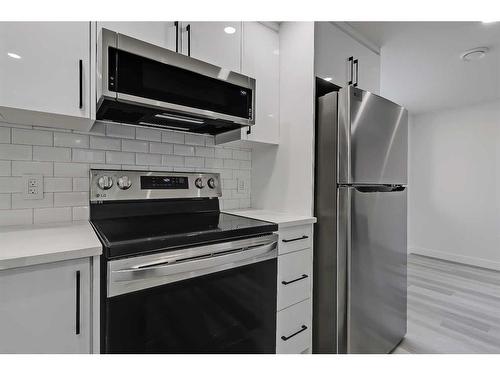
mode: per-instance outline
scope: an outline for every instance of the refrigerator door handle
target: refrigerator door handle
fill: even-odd
[[[407,188],[406,187],[402,185],[374,185],[372,186],[354,186],[355,190],[362,193],[387,192],[399,192],[403,191]]]
[[[349,293],[350,289],[349,274],[350,263],[351,231],[351,202],[352,188],[348,186],[338,187],[337,194],[337,265],[337,302],[336,300],[337,312],[336,330],[337,332],[337,354],[345,354],[349,352],[348,326],[349,312]]]

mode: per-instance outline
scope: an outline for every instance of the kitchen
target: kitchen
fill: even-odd
[[[1,22],[0,159],[0,299],[0,353],[275,353],[279,354],[344,353],[436,352],[436,347],[421,348],[412,341],[415,318],[412,301],[419,288],[414,269],[435,258],[481,268],[460,269],[492,283],[477,287],[492,303],[481,318],[466,316],[470,325],[494,327],[484,338],[473,338],[478,352],[495,352],[496,343],[493,313],[497,289],[494,256],[490,263],[457,256],[425,251],[416,235],[430,236],[416,231],[428,218],[411,197],[413,193],[431,210],[421,190],[411,189],[425,181],[425,128],[415,126],[433,111],[413,111],[412,103],[392,65],[396,59],[390,38],[371,41],[380,25],[360,22],[153,21],[73,22]],[[498,58],[494,36],[499,36],[498,24],[470,23],[489,46],[481,62]],[[441,352],[470,352],[456,335]],[[449,269],[449,263],[428,266]],[[432,287],[444,284],[442,275]],[[487,224],[494,225],[494,212]],[[404,27],[393,34],[403,35]]]

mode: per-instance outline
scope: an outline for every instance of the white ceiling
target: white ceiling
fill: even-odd
[[[485,24],[478,22],[348,22],[351,26],[369,40],[381,48],[381,94],[407,107],[411,113],[419,113],[476,104],[500,99],[500,22]],[[490,48],[490,52],[480,61],[465,62],[460,59],[461,53],[471,48],[484,46]]]

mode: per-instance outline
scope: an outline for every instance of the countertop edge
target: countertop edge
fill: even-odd
[[[287,213],[268,210],[250,209],[239,209],[235,210],[223,210],[223,212],[234,215],[244,217],[272,222],[278,225],[278,228],[284,228],[293,226],[313,224],[317,222],[317,218],[313,217],[301,216]]]

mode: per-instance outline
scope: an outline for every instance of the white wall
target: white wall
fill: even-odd
[[[442,111],[414,116],[410,124],[409,234],[409,251],[500,270],[500,101],[471,107]]]
[[[119,124],[98,124],[88,133],[80,133],[72,131],[31,126],[23,126],[0,123],[0,225],[12,225],[79,220],[87,220],[89,213],[89,168],[134,169],[172,171],[210,171],[220,173],[222,180],[222,209],[246,208],[250,206],[251,150],[227,147],[215,146],[213,137],[200,135],[126,126]],[[44,176],[44,198],[40,200],[23,200],[22,174],[39,174]],[[245,180],[246,191],[237,192],[237,179]]]
[[[252,207],[286,211],[306,215],[311,215],[313,210],[314,114],[314,22],[285,22],[280,25],[280,143],[278,147],[264,146],[254,150],[252,154]]]

